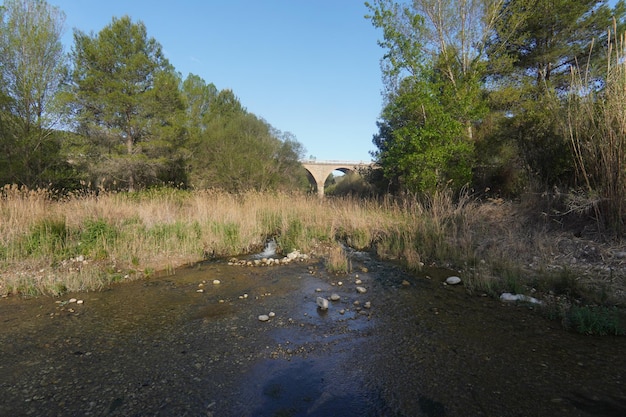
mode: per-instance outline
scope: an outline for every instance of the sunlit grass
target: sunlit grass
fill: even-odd
[[[344,245],[360,250],[370,250],[381,259],[399,262],[411,271],[420,271],[424,265],[453,268],[464,271],[469,291],[494,294],[499,290],[521,290],[525,284],[523,266],[529,262],[542,263],[555,244],[540,227],[529,227],[510,204],[478,202],[466,196],[455,198],[445,192],[423,199],[410,197],[375,199],[339,198],[318,199],[317,195],[249,192],[236,195],[218,191],[190,191],[163,189],[131,193],[106,193],[59,197],[44,190],[35,191],[5,186],[0,199],[0,211],[3,220],[0,224],[0,294],[60,294],[67,291],[97,290],[111,283],[143,277],[159,271],[175,272],[176,268],[205,259],[232,256],[260,251],[269,237],[276,240],[279,252],[286,253],[296,250],[324,258],[328,269],[337,272],[350,271],[349,260],[340,249]]]

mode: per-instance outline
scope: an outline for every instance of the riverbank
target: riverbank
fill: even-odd
[[[497,297],[503,292],[532,295],[554,304],[554,313],[567,321],[569,309],[581,306],[624,307],[626,303],[626,247],[623,241],[592,240],[584,233],[557,224],[558,216],[537,213],[536,207],[500,200],[480,201],[467,197],[455,199],[445,193],[421,200],[415,198],[371,200],[344,198],[319,200],[315,195],[250,192],[236,195],[215,191],[152,190],[135,193],[105,193],[58,197],[44,190],[35,191],[5,186],[0,203],[3,221],[0,225],[0,295],[60,295],[68,292],[101,290],[111,284],[152,276],[158,271],[173,272],[178,268],[201,260],[232,256],[260,251],[270,237],[276,240],[279,252],[286,253],[296,249],[304,253],[324,255],[345,244],[359,250],[371,250],[379,259],[399,262],[411,271],[418,271],[425,266],[450,268],[462,276],[466,290],[473,294]]]
[[[489,297],[477,297],[467,293],[462,286],[443,286],[447,271],[427,268],[418,273],[408,273],[391,262],[381,262],[365,253],[351,253],[354,272],[338,276],[326,270],[323,258],[314,258],[277,267],[241,267],[222,259],[176,270],[175,275],[112,285],[105,291],[23,299],[12,297],[0,301],[3,331],[0,335],[0,352],[4,359],[0,366],[0,414],[20,416],[102,415],[311,416],[417,416],[496,415],[505,417],[539,415],[578,417],[623,415],[626,405],[623,393],[626,338],[595,338],[568,332],[527,305],[504,303]],[[340,297],[324,311],[317,309],[316,297],[331,299],[334,293]],[[274,312],[269,321],[260,321],[258,316]],[[358,285],[366,289],[365,294],[355,290]],[[72,297],[84,302],[69,302]]]

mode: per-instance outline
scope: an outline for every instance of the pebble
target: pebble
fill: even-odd
[[[356,279],[355,282],[356,285],[358,285],[362,284],[362,280],[358,279]]]
[[[216,279],[214,281],[213,279],[213,283],[214,285],[218,285],[222,282],[220,280]]]
[[[316,302],[316,303],[321,310],[327,310],[328,308],[329,303],[327,299],[322,297],[317,297]]]
[[[76,298],[72,298],[67,302],[72,303],[78,302],[77,301],[77,299]]]
[[[270,317],[268,318],[272,318],[275,317],[275,313],[273,312],[269,312],[268,316]]]
[[[79,305],[84,303],[84,300],[77,300],[76,303],[79,304]]]
[[[264,322],[268,321],[270,317],[268,316],[270,315],[261,314],[263,315],[259,315],[258,318],[259,321]]]
[[[339,309],[339,312],[341,315],[345,314],[345,309],[341,309],[340,311]]]
[[[372,302],[369,301],[365,302],[364,307],[364,308],[368,309],[371,308],[371,303]]]
[[[446,279],[446,284],[451,285],[455,285],[461,283],[461,279],[459,277],[455,276],[451,276],[447,278]]]
[[[315,292],[320,292],[323,290],[320,288],[316,288]]]
[[[361,294],[363,294],[367,292],[367,289],[365,287],[357,286],[356,289],[357,292]]]
[[[203,289],[199,289],[195,291],[198,293],[202,293],[205,291]]]
[[[406,287],[411,285],[409,281],[405,280],[402,281],[402,286]]]
[[[343,282],[342,281],[338,281],[337,285],[340,286],[344,285],[343,284]]]
[[[332,301],[336,301],[340,300],[340,296],[338,294],[334,293],[330,296],[330,300]]]

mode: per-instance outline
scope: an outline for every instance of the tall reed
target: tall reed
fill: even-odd
[[[586,199],[576,195],[571,200],[571,210],[593,212],[600,224],[614,230],[621,235],[624,231],[624,220],[626,205],[626,43],[624,35],[617,37],[615,24],[614,31],[609,31],[603,89],[598,89],[589,63],[583,68],[572,68],[572,87],[569,95],[565,128],[569,138],[575,159],[578,176],[586,193]]]
[[[395,259],[410,269],[418,270],[425,264],[469,269],[482,264],[481,269],[474,269],[472,287],[480,287],[493,276],[489,265],[501,265],[501,259],[511,258],[510,248],[514,248],[516,259],[529,247],[526,240],[517,238],[519,234],[527,233],[512,215],[508,205],[481,204],[466,196],[455,198],[445,192],[423,199],[412,197],[363,200],[349,197],[320,199],[316,195],[248,192],[236,195],[218,191],[151,190],[133,193],[106,193],[58,197],[44,190],[34,191],[5,186],[0,199],[0,294],[35,294],[98,289],[110,283],[148,275],[158,270],[173,271],[179,266],[213,257],[234,256],[261,250],[268,238],[274,238],[283,254],[295,249],[328,258],[341,243],[360,250],[373,250],[383,259]],[[532,238],[534,252],[524,258],[532,258],[541,247],[541,238],[536,235]]]

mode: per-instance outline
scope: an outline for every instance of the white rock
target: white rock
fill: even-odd
[[[213,279],[213,283],[214,285],[218,285],[222,282],[220,280],[216,279],[214,281]]]
[[[329,303],[327,299],[322,297],[317,297],[316,302],[317,306],[322,310],[327,310],[328,308]]]
[[[356,279],[355,282],[356,285],[358,285],[362,284],[362,280],[358,279]]]
[[[196,291],[196,292],[201,293],[205,292],[204,291],[203,289],[199,289],[197,290]]]
[[[84,302],[84,300],[77,300],[76,303],[79,304],[83,304]]]
[[[336,301],[340,300],[340,296],[338,294],[334,293],[332,295],[331,293],[330,300],[332,301]]]
[[[337,285],[340,286],[344,285],[343,284],[343,282],[342,281],[338,281]]]
[[[71,303],[75,303],[77,300],[76,298],[72,298],[67,302]]]
[[[461,279],[457,276],[451,276],[447,278],[445,282],[449,285],[456,285],[460,283],[461,283]]]
[[[268,316],[270,315],[268,315],[263,314],[258,316],[258,320],[264,322],[268,321],[270,317]]]
[[[268,318],[272,318],[275,317],[275,313],[273,312],[269,312],[268,316],[270,317]]]
[[[357,286],[356,289],[357,292],[361,294],[366,293],[367,291],[367,289],[361,286]]]
[[[372,302],[369,301],[365,302],[364,307],[364,308],[368,309],[371,308],[371,303]]]
[[[499,297],[501,301],[509,302],[522,301],[531,303],[536,304],[541,304],[541,301],[533,297],[528,296],[520,294],[504,293]]]

